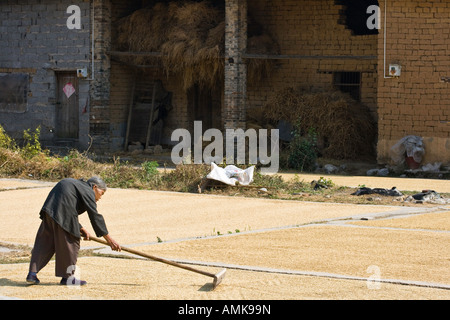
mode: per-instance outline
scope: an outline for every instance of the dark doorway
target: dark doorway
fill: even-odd
[[[202,121],[202,127],[203,131],[211,128],[222,129],[221,98],[221,90],[217,89],[203,88],[198,85],[195,85],[189,89],[187,93],[188,99],[188,108],[189,116],[192,125],[194,121]]]

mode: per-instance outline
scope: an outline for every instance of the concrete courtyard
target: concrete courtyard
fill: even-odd
[[[39,274],[41,285],[29,286],[25,281],[28,263],[0,264],[0,297],[26,299],[134,299],[171,300],[176,299],[211,300],[236,300],[371,299],[450,299],[450,205],[419,205],[400,206],[362,205],[262,199],[153,191],[114,189],[110,188],[98,204],[99,212],[104,216],[111,236],[122,245],[156,256],[166,258],[214,273],[226,268],[227,272],[223,282],[215,290],[211,290],[211,278],[171,266],[123,253],[119,255],[93,241],[82,241],[82,249],[95,249],[96,256],[80,256],[77,265],[82,279],[89,283],[85,287],[59,286],[59,279],[54,277],[54,261],[50,262]],[[17,244],[32,247],[40,222],[37,214],[53,184],[28,180],[0,179],[0,244]],[[394,182],[399,190],[413,190],[432,189],[438,192],[450,192],[450,182],[440,180],[410,179],[358,177],[367,187],[392,187]],[[337,177],[331,177],[336,184],[354,186],[356,177]],[[93,232],[86,213],[80,216],[80,223]],[[304,175],[305,180],[315,178]]]

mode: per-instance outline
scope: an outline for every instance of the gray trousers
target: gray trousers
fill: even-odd
[[[32,254],[29,269],[30,272],[39,272],[42,268],[46,266],[55,253],[55,275],[58,277],[63,277],[68,278],[74,273],[80,247],[80,239],[75,237],[60,227],[52,218],[45,214],[37,233],[34,246],[32,250]]]

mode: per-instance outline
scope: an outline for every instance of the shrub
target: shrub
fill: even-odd
[[[23,132],[23,136],[25,143],[23,147],[21,150],[25,158],[31,158],[43,152],[39,139],[40,137],[40,126],[38,126],[33,133],[31,130],[32,129],[28,129]]]
[[[10,149],[14,149],[17,147],[14,140],[7,135],[3,127],[0,124],[0,148]]]
[[[302,171],[313,171],[315,168],[318,155],[317,148],[317,135],[314,129],[310,129],[306,135],[302,135],[301,132],[300,125],[298,124],[294,129],[292,142],[290,142],[288,160],[288,166],[291,168]]]
[[[157,171],[158,163],[159,162],[153,161],[146,161],[141,164],[144,174],[144,179],[150,179],[154,177],[159,174],[158,169]]]

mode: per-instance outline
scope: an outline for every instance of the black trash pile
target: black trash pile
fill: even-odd
[[[362,188],[358,188],[358,190],[351,194],[353,195],[357,195],[357,196],[369,194],[377,194],[387,196],[402,196],[403,194],[394,187],[390,189],[378,188],[374,188],[360,187]]]
[[[422,190],[422,192],[415,194],[411,196],[407,196],[401,200],[406,202],[419,203],[449,204],[450,204],[450,198],[443,197],[437,192],[433,190]],[[383,196],[392,196],[398,198],[404,195],[395,187],[390,188],[392,189],[376,188],[360,187],[354,193],[350,194],[358,196],[364,195],[377,194]]]
[[[450,204],[450,198],[445,198],[440,195],[440,194],[433,190],[422,190],[422,192],[407,197],[404,201],[408,202],[421,203],[428,202],[426,203],[445,204]]]

